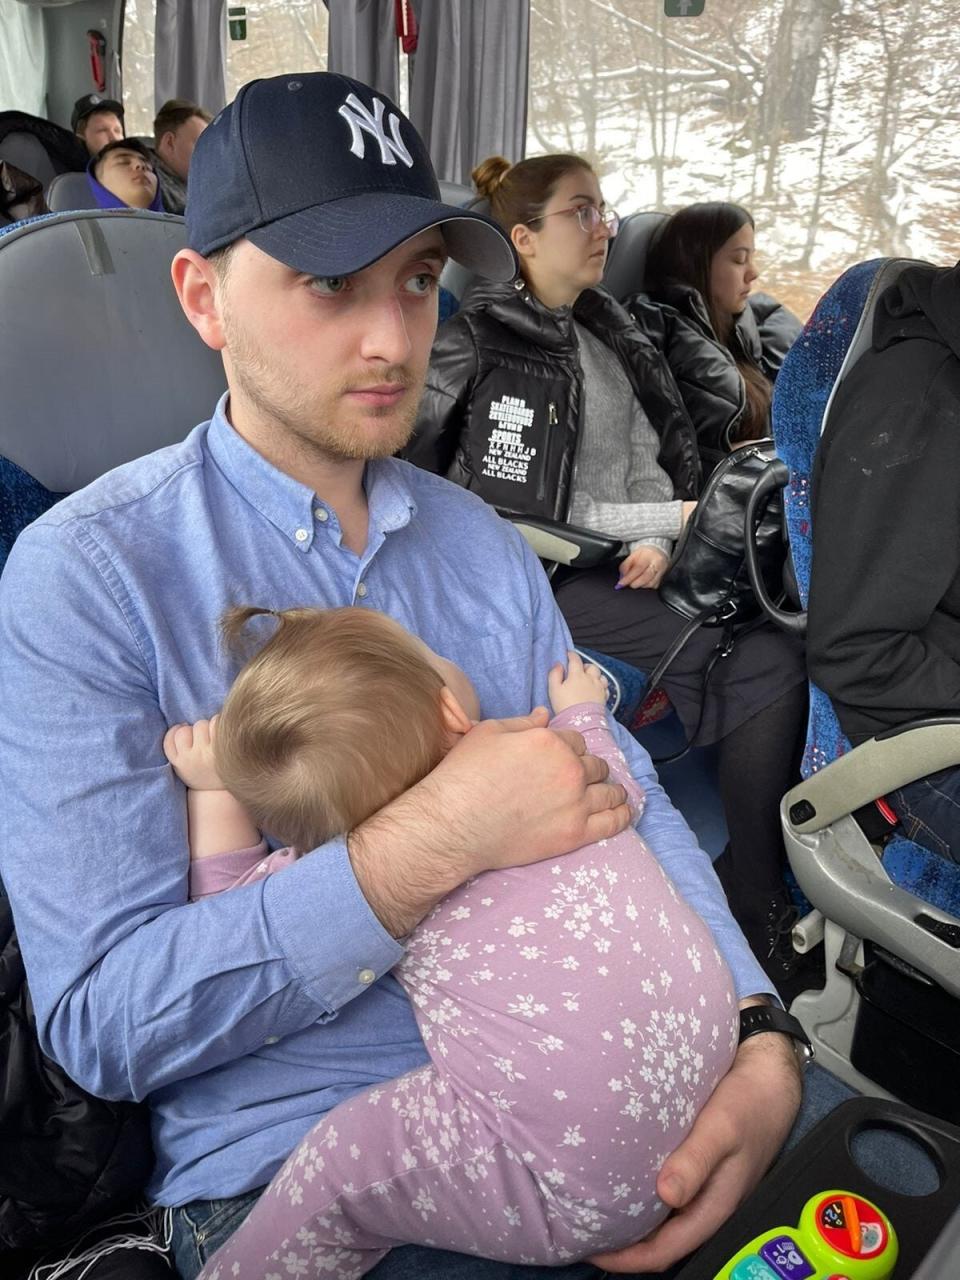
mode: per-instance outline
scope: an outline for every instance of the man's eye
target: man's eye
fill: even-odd
[[[312,279],[309,283],[311,290],[325,296],[333,296],[344,292],[347,286],[347,277],[329,277],[321,278],[317,277]]]
[[[412,293],[421,296],[429,294],[438,284],[438,278],[430,272],[426,273],[419,273],[411,277],[407,282],[405,287]]]

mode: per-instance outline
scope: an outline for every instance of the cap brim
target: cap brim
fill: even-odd
[[[502,228],[485,216],[421,197],[383,192],[372,192],[344,198],[297,212],[247,232],[246,238],[262,251],[298,271],[321,277],[351,275],[369,266],[418,233],[436,227],[440,229],[451,258],[470,271],[494,281],[508,281],[516,275],[517,265],[513,249]]]

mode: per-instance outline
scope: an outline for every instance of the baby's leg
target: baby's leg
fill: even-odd
[[[542,1194],[522,1158],[510,1151],[470,1106],[455,1095],[436,1067],[430,1066],[355,1096],[336,1108],[307,1135],[282,1168],[240,1228],[205,1267],[199,1280],[281,1280],[289,1275],[317,1275],[352,1280],[369,1272],[392,1246],[410,1242],[507,1261],[547,1264],[569,1262],[589,1251],[561,1227],[555,1240]]]

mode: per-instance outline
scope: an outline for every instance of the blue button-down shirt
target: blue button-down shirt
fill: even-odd
[[[220,644],[217,622],[228,606],[362,605],[387,612],[465,669],[477,687],[484,716],[517,715],[546,700],[546,673],[570,643],[541,567],[516,532],[471,494],[395,459],[367,464],[368,546],[360,557],[343,545],[337,515],[304,486],[272,467],[232,430],[222,405],[180,444],[121,468],[59,504],[20,536],[0,583],[0,758],[4,795],[0,872],[11,897],[44,1047],[80,1084],[106,1098],[150,1099],[157,1163],[149,1191],[162,1205],[236,1194],[265,1183],[319,1115],[358,1089],[421,1065],[426,1057],[408,1002],[390,972],[402,953],[365,902],[341,839],[260,883],[188,905],[185,801],[160,748],[166,726],[214,714],[237,668]],[[640,831],[683,893],[711,924],[742,996],[770,987],[731,919],[707,859],[657,783],[648,755],[623,733],[632,772],[648,793]]]

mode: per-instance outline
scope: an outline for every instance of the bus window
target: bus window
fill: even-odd
[[[325,70],[327,65],[328,20],[326,7],[322,0],[245,0],[246,20],[246,40],[228,39],[226,44],[227,58],[226,93],[227,101],[231,101],[239,88],[249,80],[300,70]]]
[[[123,98],[125,131],[128,136],[151,136],[153,131],[153,122],[156,112],[154,98],[154,64],[156,0],[125,0],[122,53],[123,59]]]
[[[46,47],[42,13],[39,8],[28,8],[12,0],[0,0],[0,110],[18,110],[34,115],[45,115]]]
[[[850,264],[878,255],[911,256],[948,263],[957,259],[956,209],[959,145],[955,124],[955,73],[960,37],[948,0],[862,0],[854,7],[835,0],[707,0],[702,17],[684,20],[665,18],[661,0],[531,0],[528,152],[580,150],[596,161],[607,201],[622,213],[645,209],[673,210],[691,202],[720,198],[743,204],[754,214],[762,256],[760,285],[805,318],[826,286]]]

